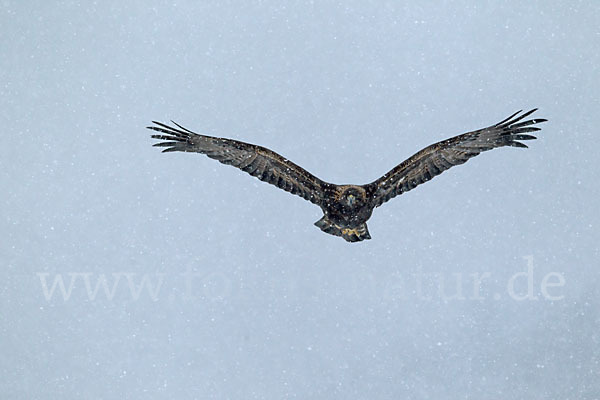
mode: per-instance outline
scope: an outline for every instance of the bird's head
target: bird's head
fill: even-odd
[[[362,206],[364,202],[364,195],[358,190],[354,188],[348,188],[344,193],[342,200],[345,206],[352,209],[357,208]]]

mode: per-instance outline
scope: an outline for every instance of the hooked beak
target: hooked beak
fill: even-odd
[[[355,200],[355,196],[351,194],[348,196],[348,200],[349,206],[351,206],[352,207],[354,203]]]

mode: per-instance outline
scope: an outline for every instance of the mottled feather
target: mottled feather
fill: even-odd
[[[327,184],[296,164],[276,153],[264,147],[230,139],[201,135],[193,132],[172,121],[177,128],[159,122],[153,121],[155,125],[146,128],[162,133],[151,137],[156,139],[165,141],[153,145],[157,147],[168,147],[162,152],[170,152],[177,151],[202,153],[225,164],[234,166],[265,182],[272,184],[286,191],[299,196],[315,204],[320,205],[322,201],[322,195],[324,188]]]
[[[534,109],[522,114],[520,110],[507,118],[492,126],[456,136],[429,146],[418,152],[397,166],[377,180],[365,186],[370,187],[374,194],[372,206],[377,207],[396,196],[408,191],[440,174],[453,166],[463,164],[469,159],[485,151],[500,147],[507,146],[528,148],[518,140],[527,140],[536,139],[535,136],[524,134],[540,130],[540,128],[531,125],[547,121],[545,119],[535,119],[519,122],[538,109]]]

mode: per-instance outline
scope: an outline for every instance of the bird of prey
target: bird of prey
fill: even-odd
[[[428,146],[401,163],[380,178],[370,183],[362,185],[343,184],[339,185],[323,181],[296,164],[267,148],[235,140],[197,134],[172,121],[176,128],[153,120],[154,126],[146,127],[161,134],[153,134],[151,138],[163,140],[153,146],[166,147],[162,152],[195,152],[204,154],[225,164],[234,166],[261,180],[310,201],[321,208],[324,215],[314,224],[326,233],[342,237],[349,242],[356,242],[371,238],[366,223],[375,208],[429,180],[456,165],[462,164],[484,151],[505,146],[528,148],[519,141],[537,138],[527,133],[540,130],[535,124],[547,121],[546,119],[524,119],[538,109],[533,109],[522,114],[522,109],[501,121],[488,127],[459,135]]]

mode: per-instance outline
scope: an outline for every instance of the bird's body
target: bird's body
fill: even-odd
[[[180,151],[202,153],[225,164],[234,166],[258,178],[320,206],[324,216],[314,224],[326,233],[342,237],[351,243],[371,238],[366,223],[375,208],[394,197],[412,189],[453,166],[461,164],[484,151],[503,146],[527,147],[518,140],[528,140],[536,138],[525,133],[536,131],[540,129],[531,125],[547,121],[543,119],[533,119],[521,122],[526,117],[535,111],[535,109],[519,115],[520,111],[492,126],[460,135],[434,144],[425,148],[403,162],[375,181],[364,185],[338,185],[322,181],[294,163],[267,148],[235,140],[196,134],[175,123],[176,128],[154,121],[156,125],[147,128],[162,133],[151,137],[167,141],[154,144],[160,147],[167,147],[164,152]]]
[[[340,185],[328,184],[324,192],[324,200],[321,205],[324,216],[314,224],[327,233],[342,237],[348,241],[358,241],[371,238],[365,222],[371,217],[373,210],[370,200],[373,194],[366,185],[362,186],[354,185]]]

